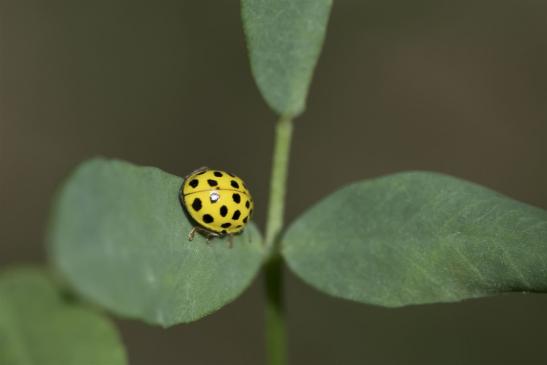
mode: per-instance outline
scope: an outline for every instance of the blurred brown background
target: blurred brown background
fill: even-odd
[[[274,117],[260,97],[249,72],[237,1],[138,1],[0,0],[0,265],[45,261],[43,235],[52,194],[65,175],[81,160],[99,154],[155,166],[181,176],[202,164],[232,170],[244,177],[253,190],[259,210],[256,220],[263,226],[267,194]],[[328,36],[310,94],[307,111],[296,123],[289,184],[288,219],[293,219],[313,202],[342,185],[360,179],[410,169],[435,170],[466,178],[537,206],[547,209],[547,2],[528,0],[413,0],[337,0],[333,9]],[[547,364],[547,295],[512,295],[453,304],[420,306],[393,310],[341,301],[318,293],[287,272],[291,363],[297,364]],[[261,284],[259,280],[240,299],[213,315],[195,323],[164,330],[129,321],[118,321],[133,364],[261,364],[264,357]]]

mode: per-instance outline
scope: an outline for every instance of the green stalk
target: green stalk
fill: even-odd
[[[266,230],[265,245],[268,252],[268,257],[265,267],[266,313],[266,334],[267,364],[272,365],[287,365],[287,333],[285,319],[285,311],[283,297],[282,261],[279,253],[280,247],[279,237],[283,227],[283,218],[289,157],[290,145],[292,134],[292,120],[288,118],[281,118],[276,125],[276,131],[271,178],[269,208],[266,223]]]
[[[282,262],[280,256],[276,256],[267,262],[265,268],[266,311],[266,349],[267,363],[270,365],[283,365],[287,364],[287,335],[285,315],[285,308],[283,300],[283,291]]]
[[[277,123],[270,185],[270,191],[269,206],[266,224],[266,234],[265,241],[266,249],[269,250],[271,255],[275,255],[277,247],[275,247],[277,243],[276,241],[283,226],[283,218],[289,157],[291,137],[292,137],[292,120],[289,118],[281,118]]]

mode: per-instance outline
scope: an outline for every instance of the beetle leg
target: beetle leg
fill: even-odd
[[[191,241],[194,239],[196,232],[202,235],[206,239],[206,243],[209,244],[212,239],[220,236],[219,234],[212,232],[202,227],[198,226],[194,226],[190,232],[188,236],[188,240]]]
[[[195,234],[198,229],[197,227],[193,227],[189,233],[188,236],[188,240],[191,241],[194,239]]]

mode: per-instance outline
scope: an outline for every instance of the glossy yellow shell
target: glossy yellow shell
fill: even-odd
[[[254,207],[252,197],[244,182],[238,177],[224,171],[207,169],[197,171],[185,178],[181,190],[181,200],[186,211],[195,222],[208,231],[219,235],[236,234],[242,231],[251,218]]]

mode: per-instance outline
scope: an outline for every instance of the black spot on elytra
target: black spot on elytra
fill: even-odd
[[[237,189],[239,188],[239,184],[234,180],[232,180],[231,183],[230,183],[233,188]]]
[[[221,172],[217,171],[215,171],[214,174],[214,176],[218,177],[222,177],[223,175]]]
[[[221,232],[222,234],[226,234],[228,232],[226,230],[222,230]]]
[[[234,193],[232,196],[234,202],[236,203],[240,203],[241,199],[240,195],[238,193]]]
[[[248,201],[246,201],[245,206],[247,209],[250,207],[250,202]]]
[[[221,206],[220,210],[220,214],[223,218],[224,217],[227,215],[228,211],[227,207],[224,204],[223,206]]]
[[[192,188],[196,188],[198,186],[199,182],[197,179],[194,179],[190,181],[189,184]]]
[[[233,213],[232,218],[232,220],[238,220],[240,218],[241,212],[238,210],[237,210]]]
[[[223,228],[227,228],[231,226],[231,223],[224,223],[220,226]]]
[[[209,186],[213,187],[218,185],[218,182],[217,181],[212,179],[208,179],[207,181],[209,185]]]
[[[236,228],[241,228],[243,226],[241,225],[237,225]]]
[[[248,217],[245,217],[243,220],[244,223],[247,223],[248,219]]]
[[[215,220],[214,219],[211,215],[207,214],[206,213],[203,217],[203,221],[206,223],[211,223]]]
[[[192,203],[192,207],[195,211],[199,211],[202,207],[202,203],[200,199],[196,197]]]

